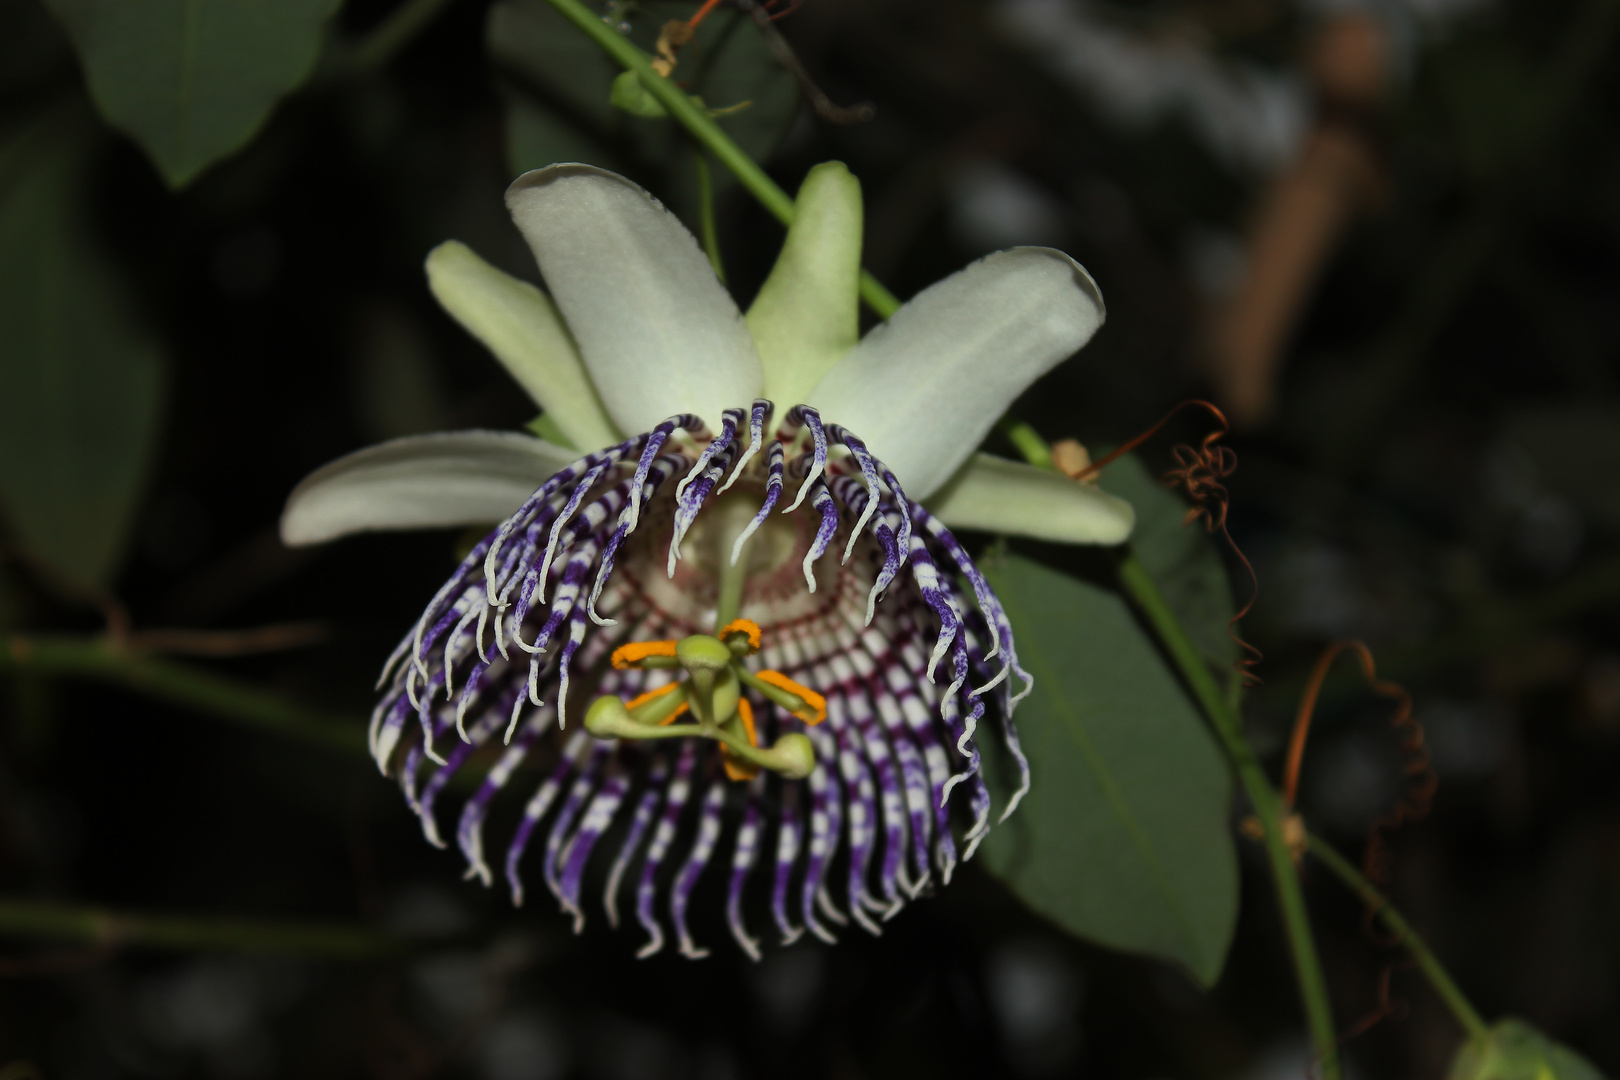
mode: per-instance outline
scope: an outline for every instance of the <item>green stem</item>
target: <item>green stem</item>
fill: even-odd
[[[701,237],[705,251],[718,279],[723,284],[727,283],[721,255],[715,215],[714,196],[711,172],[704,150],[694,145],[693,151],[697,177]]]
[[[104,639],[58,636],[13,636],[0,642],[0,670],[76,676],[122,685],[143,694],[329,749],[365,754],[364,726],[360,721],[316,714],[256,688],[190,666],[138,652],[118,649]]]
[[[386,18],[360,41],[350,56],[350,63],[354,69],[363,72],[375,71],[384,66],[419,33],[427,27],[448,4],[451,0],[404,0]]]
[[[1002,426],[1003,432],[1030,464],[1042,469],[1050,469],[1054,468],[1051,451],[1046,442],[1032,426],[1023,421],[1006,421]]]
[[[139,915],[86,906],[0,898],[0,934],[19,937],[46,938],[109,946],[131,945],[188,950],[217,950],[316,955],[353,959],[387,956],[407,952],[415,943],[397,936],[364,928],[327,924],[229,918],[199,918]]]
[[[1141,562],[1128,551],[1119,562],[1120,581],[1154,629],[1210,720],[1237,772],[1262,827],[1265,846],[1314,1049],[1323,1080],[1337,1080],[1340,1074],[1337,1053],[1337,1035],[1321,964],[1315,946],[1297,870],[1283,833],[1283,809],[1279,795],[1270,783],[1242,732],[1240,719]]]
[[[1489,1026],[1462,993],[1416,931],[1380,891],[1356,870],[1354,866],[1320,837],[1308,833],[1309,852],[1363,900],[1397,937],[1397,943],[1409,951],[1431,984],[1471,1039],[1485,1038],[1489,1033]]]
[[[1241,680],[1235,680],[1224,694],[1144,566],[1127,547],[1119,561],[1120,581],[1148,620],[1210,720],[1238,774],[1263,829],[1265,845],[1297,979],[1322,1080],[1339,1080],[1338,1040],[1320,960],[1317,954],[1297,870],[1283,833],[1283,805],[1244,736],[1237,707],[1241,699]],[[1050,447],[1034,428],[1022,422],[1010,422],[1003,429],[1031,464],[1052,468]]]
[[[628,71],[634,71],[647,90],[689,134],[712,153],[766,209],[785,225],[792,224],[794,202],[682,89],[653,69],[646,54],[578,0],[547,0],[550,4]],[[882,318],[889,318],[900,305],[898,299],[864,269],[860,278],[860,293],[866,304]]]

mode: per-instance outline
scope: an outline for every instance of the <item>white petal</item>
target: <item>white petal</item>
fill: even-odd
[[[1016,248],[986,257],[923,291],[872,332],[824,377],[808,398],[825,419],[850,429],[895,471],[911,498],[922,499],[941,486],[973,451],[1006,407],[1033,381],[1083,346],[1103,322],[1105,311],[1100,293],[1085,269],[1064,253],[1048,248]]]
[[[360,531],[416,529],[500,522],[521,505],[545,479],[578,458],[579,454],[519,433],[477,430],[406,437],[365,448],[333,461],[306,477],[289,496],[280,524],[282,541],[289,546],[310,545]]]
[[[550,298],[534,286],[491,266],[464,244],[447,240],[429,253],[425,265],[432,292],[446,311],[489,349],[573,445],[587,452],[620,440],[598,397],[567,329]]]
[[[1095,486],[1075,481],[1059,473],[979,452],[929,500],[929,508],[950,528],[971,529],[1065,543],[1111,545],[1125,541],[1133,529],[1135,517],[1132,504]]]
[[[692,412],[717,427],[724,407],[746,407],[762,390],[761,364],[739,311],[688,230],[644,190],[622,177],[588,165],[560,164],[523,174],[507,189],[507,206],[534,253],[551,294],[566,321],[609,416],[626,433],[644,432],[674,413]]]
[[[858,293],[863,220],[860,184],[841,162],[826,162],[811,169],[799,191],[792,222],[777,261],[745,317],[764,368],[764,396],[776,402],[779,421],[793,405],[803,402],[822,377],[856,344],[858,337]]]

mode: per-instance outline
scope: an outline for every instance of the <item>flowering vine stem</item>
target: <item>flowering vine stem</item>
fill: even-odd
[[[1149,574],[1135,555],[1128,551],[1118,560],[1121,584],[1150,623],[1211,722],[1245,790],[1263,830],[1263,838],[1320,1075],[1325,1080],[1336,1080],[1341,1075],[1337,1055],[1338,1039],[1320,959],[1317,953],[1297,869],[1284,835],[1282,800],[1263,770],[1242,731],[1241,720]]]
[[[127,945],[186,950],[194,949],[312,955],[358,960],[404,954],[421,943],[382,931],[337,924],[268,920],[159,916],[117,912],[96,907],[0,898],[0,934],[61,940],[101,947],[80,960],[94,963],[106,951]],[[26,960],[49,961],[50,957],[6,958],[22,974]],[[48,964],[34,963],[33,968],[43,970]]]
[[[547,0],[551,5],[626,69],[635,73],[645,88],[690,135],[710,151],[769,212],[785,225],[792,223],[795,201],[753,161],[683,89],[654,70],[647,54],[578,0]],[[869,273],[862,270],[859,283],[861,297],[872,310],[885,320],[901,306],[898,299]]]
[[[1127,548],[1117,562],[1121,583],[1153,628],[1213,726],[1249,798],[1261,828],[1321,1079],[1338,1080],[1337,1036],[1323,972],[1314,941],[1294,859],[1282,830],[1285,808],[1282,799],[1265,774],[1242,731],[1239,710],[1244,681],[1237,673],[1224,693],[1139,558]],[[1016,422],[1003,425],[1003,431],[1032,466],[1056,469],[1050,446],[1028,423]]]
[[[75,676],[118,684],[141,693],[212,715],[225,717],[254,728],[335,750],[359,754],[366,753],[363,719],[321,715],[252,686],[136,649],[121,647],[107,638],[58,635],[14,635],[0,640],[0,670],[35,671],[43,674]]]
[[[1394,944],[1407,950],[1470,1039],[1485,1038],[1489,1033],[1489,1026],[1462,993],[1416,931],[1382,893],[1347,860],[1326,842],[1313,834],[1307,834],[1308,852],[1359,896],[1396,937]]]

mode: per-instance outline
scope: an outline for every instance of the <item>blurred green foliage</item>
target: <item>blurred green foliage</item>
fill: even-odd
[[[670,120],[624,111],[612,102],[621,69],[543,0],[501,0],[489,9],[487,38],[491,56],[503,78],[507,111],[507,152],[513,175],[560,161],[583,161],[620,171],[659,176],[661,193],[695,230],[697,225],[697,182],[689,139]],[[728,110],[717,121],[752,158],[766,161],[786,133],[800,102],[794,77],[776,62],[752,20],[739,10],[720,9],[700,23],[693,41],[683,47],[675,76],[682,87],[714,110]],[[650,53],[665,22],[693,15],[698,3],[651,0],[635,5],[629,37]],[[731,187],[733,179],[723,172],[717,179],[720,186]]]
[[[165,352],[140,318],[135,300],[83,217],[88,162],[100,139],[82,110],[69,105],[38,119],[0,150],[0,476],[0,508],[16,542],[32,556],[79,584],[105,585],[120,566],[159,435],[167,368]]]
[[[307,79],[315,67],[328,22],[342,0],[60,0],[48,0],[74,41],[92,98],[109,123],[138,141],[173,187],[182,187],[219,159],[241,148],[258,132],[279,100]]]
[[[1448,1073],[1448,1080],[1600,1080],[1602,1074],[1580,1055],[1551,1039],[1522,1020],[1510,1018],[1497,1023],[1485,1037],[1467,1042],[1459,1051]]]

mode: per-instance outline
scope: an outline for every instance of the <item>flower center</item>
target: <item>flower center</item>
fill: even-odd
[[[612,659],[614,669],[684,669],[687,678],[644,693],[627,702],[611,695],[600,696],[590,705],[585,722],[586,731],[599,738],[651,740],[697,736],[719,741],[726,774],[732,780],[750,780],[764,767],[791,779],[805,778],[815,767],[815,752],[808,738],[799,732],[784,733],[769,749],[760,748],[752,707],[742,693],[745,685],[808,725],[820,724],[826,717],[825,698],[775,671],[750,672],[742,661],[760,647],[760,628],[749,620],[737,619],[720,628],[717,635],[694,634],[680,640],[630,644],[615,650]],[[691,723],[674,723],[685,714]]]
[[[804,558],[812,552],[817,534],[817,519],[805,512],[770,515],[746,537],[734,563],[731,554],[755,517],[764,494],[764,484],[757,478],[740,482],[730,491],[710,500],[679,543],[680,556],[669,573],[675,500],[661,497],[649,509],[647,528],[637,531],[620,564],[620,571],[659,613],[691,631],[711,631],[743,615],[770,632],[777,626],[807,618],[826,607],[844,570],[836,548],[823,552],[810,567],[821,588],[814,595],[807,590],[803,569]]]

